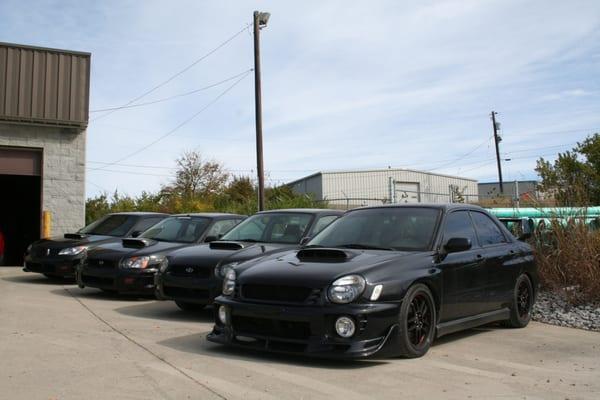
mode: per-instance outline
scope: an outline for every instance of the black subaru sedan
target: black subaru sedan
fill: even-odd
[[[167,261],[156,276],[157,298],[162,299],[174,300],[181,309],[192,311],[200,309],[211,303],[216,296],[220,294],[224,271],[241,262],[256,257],[262,257],[285,250],[298,247],[302,239],[315,235],[341,215],[342,211],[326,209],[286,209],[260,212],[250,217],[227,233],[221,240],[212,242],[208,245],[202,245],[184,248],[168,254]]]
[[[198,243],[216,240],[244,219],[243,215],[216,213],[197,213],[193,214],[176,215],[166,219],[155,225],[135,238],[126,238],[116,242],[107,243],[90,249],[77,272],[77,282],[80,287],[90,287],[97,288],[107,291],[131,294],[150,295],[154,294],[154,275],[163,261],[166,253],[173,250]]]
[[[49,277],[55,277],[74,278],[75,269],[83,257],[86,250],[100,244],[126,237],[134,237],[169,216],[168,214],[145,212],[126,212],[109,214],[81,229],[76,233],[67,233],[61,238],[42,239],[31,244],[26,251],[23,271],[41,273]]]
[[[514,237],[498,220],[479,207],[464,205],[396,205],[352,210],[326,228],[303,248],[248,261],[227,270],[223,285],[223,294],[215,300],[215,326],[207,339],[213,342],[259,349],[334,358],[358,358],[372,356],[420,357],[426,353],[435,338],[456,331],[498,321],[510,327],[521,328],[528,324],[538,285],[538,274],[530,246]]]

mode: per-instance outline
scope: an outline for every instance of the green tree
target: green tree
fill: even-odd
[[[600,134],[597,133],[578,143],[572,150],[557,154],[558,158],[552,163],[541,157],[537,162],[536,171],[541,179],[540,190],[553,195],[559,205],[568,206],[581,206],[591,204],[600,204]]]
[[[163,194],[181,196],[186,199],[191,199],[198,196],[206,198],[220,193],[224,189],[226,184],[229,179],[229,175],[221,163],[214,161],[204,161],[199,153],[195,151],[186,152],[176,160],[177,168],[174,182],[167,186],[163,187]]]

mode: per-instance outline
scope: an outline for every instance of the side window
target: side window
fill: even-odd
[[[489,245],[497,244],[506,242],[506,238],[498,226],[494,222],[491,218],[484,214],[479,212],[473,212],[471,213],[480,242],[482,246]]]
[[[466,211],[457,211],[451,213],[447,216],[443,239],[444,242],[451,238],[466,238],[470,240],[473,247],[478,247],[478,243],[476,234],[468,212]]]
[[[206,236],[210,236],[219,237],[223,235],[240,222],[240,220],[230,219],[226,220],[222,220],[216,221],[208,231]]]
[[[338,216],[336,215],[327,215],[329,216],[324,216],[318,219],[316,222],[311,234],[313,236],[317,234],[330,224],[332,222],[338,218]]]
[[[135,226],[134,231],[144,232],[145,231],[151,227],[164,219],[163,217],[156,217],[152,218],[147,218],[143,219]]]

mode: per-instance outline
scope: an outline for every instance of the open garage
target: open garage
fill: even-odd
[[[78,230],[84,224],[85,201],[85,154],[86,130],[88,119],[90,53],[84,53],[0,43],[0,230],[4,242],[3,261],[4,265],[20,265],[27,245],[43,236],[60,235]]]

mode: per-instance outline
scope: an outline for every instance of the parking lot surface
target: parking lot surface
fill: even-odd
[[[182,312],[173,303],[115,296],[91,289],[81,290],[69,282],[52,281],[40,275],[22,273],[19,268],[1,267],[0,275],[0,399],[310,399],[314,398],[451,399],[600,399],[600,333],[533,323],[524,329],[516,330],[490,326],[460,333],[439,339],[424,358],[411,360],[400,359],[334,362],[229,349],[206,341],[206,335],[211,329],[212,314],[208,311],[194,315]]]

